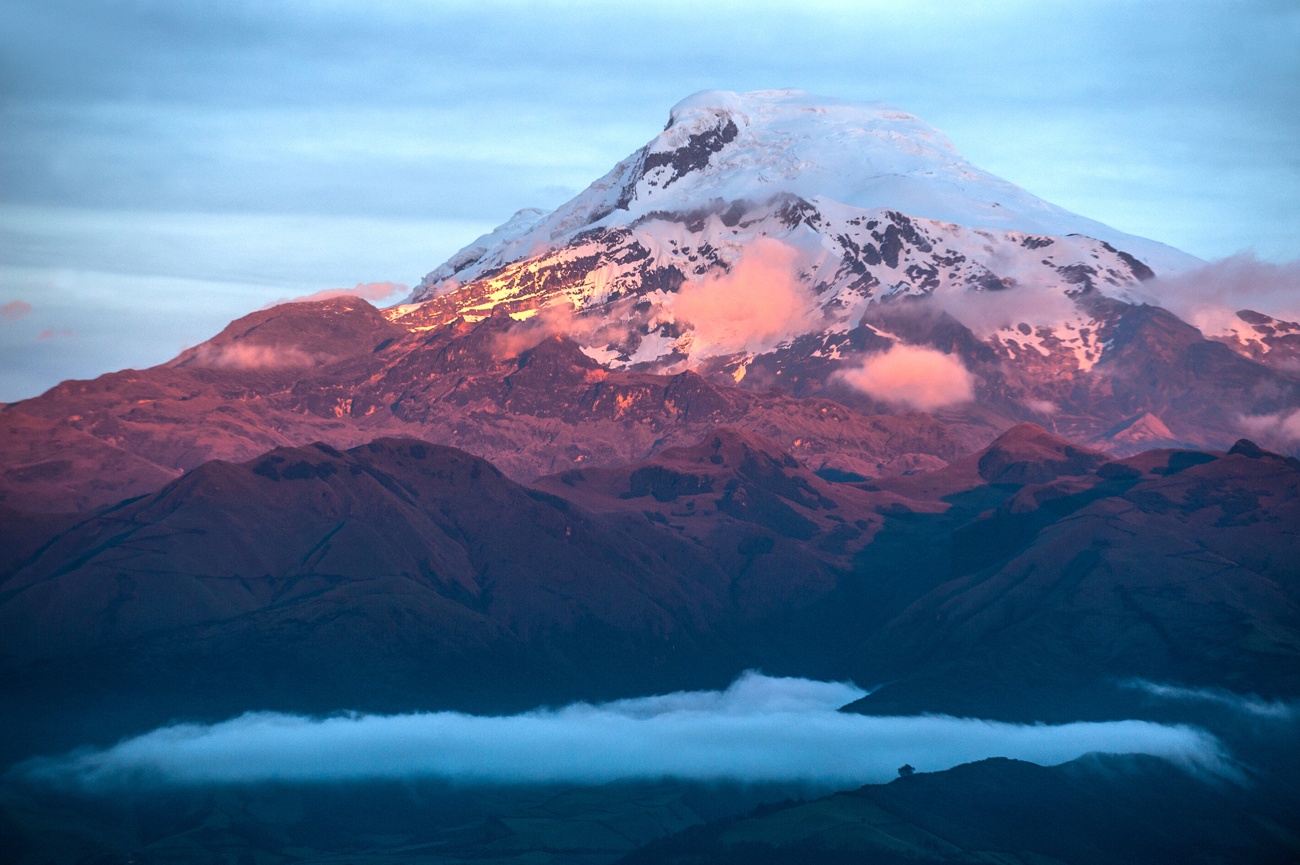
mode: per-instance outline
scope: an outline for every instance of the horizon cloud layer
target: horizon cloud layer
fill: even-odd
[[[1230,775],[1216,738],[1200,730],[1141,721],[1081,722],[1056,725],[1022,725],[948,716],[876,717],[838,711],[866,692],[850,684],[767,677],[750,671],[722,692],[685,692],[592,705],[583,703],[509,716],[474,716],[445,711],[387,716],[354,714],[322,718],[255,712],[213,725],[177,724],[129,739],[108,748],[30,760],[12,770],[29,781],[95,792],[109,792],[126,786],[333,782],[430,778],[489,784],[600,783],[662,778],[696,781],[794,781],[857,784],[888,781],[903,762],[929,772],[998,755],[1053,766],[1092,752],[1145,753],[1197,770]]]

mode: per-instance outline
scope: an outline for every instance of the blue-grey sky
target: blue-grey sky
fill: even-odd
[[[1295,0],[1072,0],[833,2],[465,2],[294,0],[7,0],[0,50],[0,401],[33,395],[62,378],[160,362],[212,334],[233,317],[280,298],[365,282],[414,283],[462,244],[526,206],[555,207],[662,129],[670,105],[697,90],[794,87],[838,97],[890,101],[946,132],[971,161],[1073,211],[1212,259],[1250,248],[1274,262],[1300,258],[1300,3]]]

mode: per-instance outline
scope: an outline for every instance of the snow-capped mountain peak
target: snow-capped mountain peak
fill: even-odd
[[[943,135],[911,115],[884,103],[864,103],[815,97],[800,91],[785,90],[740,94],[708,90],[683,100],[671,109],[669,127],[646,146],[623,192],[627,209],[633,213],[719,198],[729,201],[765,198],[781,192],[808,199],[819,196],[861,208],[888,207],[916,215],[975,225],[953,213],[924,212],[913,199],[987,199],[1012,193],[1015,188],[969,165]],[[947,197],[938,192],[947,186]]]
[[[672,107],[666,129],[573,199],[548,214],[522,210],[497,230],[476,240],[427,276],[410,301],[421,301],[460,286],[533,255],[541,248],[559,248],[585,230],[626,228],[656,212],[680,214],[764,204],[778,198],[819,199],[863,210],[882,209],[970,228],[1053,236],[1084,235],[1123,249],[1160,273],[1196,265],[1197,260],[1162,244],[1132,236],[1059,208],[967,162],[943,134],[909,114],[885,103],[831,99],[793,90],[760,91],[741,94],[711,89],[691,96]]]
[[[704,91],[673,106],[666,129],[570,201],[549,213],[522,211],[430,273],[408,302],[387,314],[411,330],[428,330],[460,318],[472,322],[502,311],[541,330],[567,333],[602,364],[673,369],[709,362],[740,379],[750,361],[810,335],[828,358],[841,358],[839,346],[877,302],[928,296],[1008,357],[1060,356],[1051,362],[1086,372],[1102,355],[1095,304],[1075,302],[1094,295],[1138,302],[1141,281],[1199,264],[1197,259],[1153,241],[1133,237],[1061,209],[967,162],[943,134],[890,104],[835,100],[784,90],[747,93]]]

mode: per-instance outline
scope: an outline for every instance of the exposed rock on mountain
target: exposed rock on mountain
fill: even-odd
[[[66,384],[0,410],[0,502],[27,509],[89,508],[148,491],[209,459],[245,460],[274,447],[321,441],[345,449],[383,435],[409,435],[467,449],[521,481],[575,467],[624,464],[694,441],[719,424],[760,433],[810,468],[873,477],[935,468],[987,444],[998,432],[1026,420],[1121,456],[1151,446],[1224,449],[1245,433],[1287,452],[1300,444],[1300,378],[1286,361],[1290,324],[1242,312],[1254,336],[1229,348],[1146,300],[1151,279],[1197,263],[1188,256],[1068,213],[966,163],[939,133],[896,109],[779,92],[703,93],[675,107],[666,131],[553,214],[525,210],[433,271],[409,303],[380,312],[354,299],[286,305],[252,314],[166,365]]]
[[[1055,244],[1047,236],[1081,235],[1129,250],[1122,272],[1138,279],[1194,263],[1195,259],[1160,244],[1128,235],[1058,208],[968,163],[941,133],[909,114],[882,103],[850,102],[790,90],[743,93],[705,90],[675,105],[663,132],[576,197],[547,216],[517,214],[506,226],[475,242],[427,278],[411,299],[424,301],[451,278],[463,285],[535,256],[538,245],[558,250],[581,237],[618,229],[635,231],[654,221],[683,224],[696,235],[709,218],[751,234],[758,220],[779,216],[792,228],[802,223],[812,228],[824,219],[815,207],[823,202],[836,212],[882,210],[875,226],[856,221],[839,245],[866,254],[860,263],[898,268],[903,241],[930,253],[908,217],[984,231],[1021,233],[1017,243],[1032,251]],[[1097,271],[1079,270],[1079,282]],[[844,243],[859,234],[867,243]]]
[[[110,374],[88,382],[65,382],[40,397],[11,406],[0,414],[0,450],[6,469],[0,479],[0,502],[26,509],[63,510],[98,506],[151,490],[210,459],[247,460],[271,448],[320,441],[345,449],[384,435],[408,435],[455,445],[491,459],[521,481],[572,466],[619,463],[640,459],[672,444],[692,442],[720,423],[754,430],[795,451],[813,470],[829,464],[873,477],[898,462],[927,457],[942,463],[991,439],[997,426],[985,420],[941,422],[923,414],[867,415],[831,401],[798,399],[775,392],[757,393],[703,378],[690,370],[673,374],[608,370],[565,337],[519,332],[504,313],[478,323],[461,322],[433,332],[410,333],[390,326],[364,301],[345,299],[281,306],[238,320],[218,337],[164,366]],[[295,363],[253,364],[288,355]],[[242,363],[210,363],[211,358],[242,358]]]

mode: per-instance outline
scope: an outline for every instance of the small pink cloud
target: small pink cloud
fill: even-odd
[[[47,329],[42,331],[37,335],[37,339],[41,341],[64,338],[69,338],[75,335],[74,331],[67,329]]]
[[[15,300],[0,306],[0,319],[7,321],[16,321],[26,317],[32,312],[33,307],[27,302],[20,300]]]
[[[761,237],[749,245],[729,272],[686,281],[668,303],[675,320],[691,324],[693,340],[690,354],[697,358],[730,354],[747,350],[761,350],[780,340],[812,329],[814,324],[815,299],[798,276],[799,249],[773,238]]]
[[[309,367],[328,359],[307,353],[296,347],[282,347],[236,343],[222,346],[201,345],[195,356],[196,365],[212,368],[250,370],[284,369]]]
[[[322,290],[310,294],[292,298],[283,298],[266,305],[264,309],[287,303],[313,302],[346,297],[354,297],[374,301],[385,300],[399,293],[405,294],[410,291],[406,285],[390,282],[361,283],[350,289],[339,288]]]
[[[1037,413],[1047,415],[1055,414],[1059,410],[1059,406],[1055,403],[1049,400],[1031,398],[1024,401],[1023,405],[1030,410]]]
[[[556,335],[574,335],[576,319],[572,306],[563,302],[541,308],[531,317],[513,326],[495,337],[492,348],[494,357],[501,359],[516,357],[526,351],[535,347],[545,340]]]
[[[876,399],[925,411],[972,400],[974,396],[974,378],[957,358],[933,349],[897,344],[885,352],[867,357],[860,366],[842,370],[835,375],[838,379]]]
[[[625,305],[614,304],[605,308],[604,315],[583,317],[567,300],[559,300],[536,310],[531,316],[514,324],[494,339],[492,349],[494,357],[501,359],[513,358],[554,336],[564,336],[583,346],[601,346],[627,339],[627,325],[620,320],[619,309],[626,309]]]

